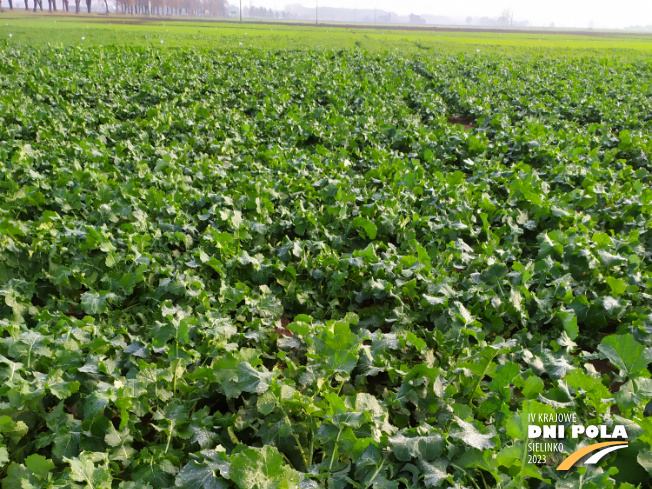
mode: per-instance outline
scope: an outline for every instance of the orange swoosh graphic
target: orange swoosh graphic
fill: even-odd
[[[558,471],[570,469],[577,461],[587,454],[604,447],[615,445],[626,445],[628,442],[601,442],[603,443],[598,443],[587,446],[569,455],[557,468]]]

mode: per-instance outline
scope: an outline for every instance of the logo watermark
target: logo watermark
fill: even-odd
[[[549,453],[564,453],[564,443],[565,439],[614,440],[591,444],[575,451],[569,455],[557,466],[556,470],[562,471],[570,469],[582,458],[592,453],[594,454],[584,461],[584,465],[596,464],[604,457],[610,453],[628,446],[628,435],[624,425],[615,425],[611,426],[603,424],[593,425],[583,425],[578,423],[576,413],[554,413],[528,414],[528,442],[529,462],[539,464],[546,463]]]

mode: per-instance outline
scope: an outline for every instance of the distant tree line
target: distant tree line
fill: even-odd
[[[412,14],[410,14],[409,19],[409,23],[412,24],[422,25],[426,24],[426,23],[425,19],[418,15]]]
[[[116,6],[119,12],[130,14],[159,15],[181,15],[204,16],[223,16],[227,14],[227,7],[226,0],[116,0]]]
[[[36,12],[39,7],[42,12],[44,9],[43,0],[33,0],[33,11]],[[49,12],[57,11],[57,0],[47,0]],[[70,4],[69,0],[62,0],[61,10],[66,12],[70,11]],[[78,14],[81,10],[81,0],[73,0],[75,5],[75,10]],[[84,0],[89,13],[91,9],[91,0]],[[14,0],[8,0],[9,7],[12,11],[14,8]],[[24,6],[25,10],[30,11],[28,0],[24,0]],[[108,10],[107,0],[104,0],[105,4]],[[23,8],[18,6],[15,8]],[[1,0],[0,1],[0,7],[1,5]]]
[[[117,12],[129,14],[160,15],[181,15],[204,16],[223,16],[227,14],[227,5],[226,0],[116,0],[116,6]],[[81,13],[81,2],[84,1],[88,14],[92,10],[92,0],[61,0],[61,11],[69,12],[72,7],[71,3],[74,2],[74,9],[76,13]],[[57,0],[47,0],[47,8],[50,13],[58,10]],[[32,0],[34,13],[39,9],[44,11],[43,0]],[[9,8],[14,10],[14,2],[18,3],[19,0],[8,0]],[[30,11],[29,0],[23,0],[25,9]],[[107,14],[109,11],[108,0],[103,0]],[[3,5],[0,0],[0,7]]]
[[[281,13],[273,10],[274,9],[269,9],[262,7],[251,6],[250,8],[245,7],[243,10],[245,17],[262,18],[276,18],[281,16]]]
[[[529,25],[529,21],[525,20],[515,21],[513,17],[513,13],[511,10],[505,9],[499,17],[495,18],[491,18],[486,16],[478,18],[470,16],[466,18],[466,24],[468,25],[483,26],[509,28],[510,27],[525,27]]]

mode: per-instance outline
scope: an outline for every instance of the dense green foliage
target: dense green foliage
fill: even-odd
[[[368,53],[352,51],[296,52],[172,50],[113,48],[5,48],[0,53],[0,477],[4,488],[344,488],[491,487],[624,488],[649,480],[652,421],[645,409],[652,395],[649,365],[652,342],[652,138],[652,64],[646,61],[535,56]],[[576,412],[581,424],[626,424],[631,446],[591,467],[555,472],[561,453],[539,467],[527,461],[527,414],[558,411]],[[579,440],[567,440],[567,454],[579,448]],[[463,118],[471,127],[449,123],[451,117]]]

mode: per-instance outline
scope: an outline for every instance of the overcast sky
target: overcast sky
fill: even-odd
[[[317,0],[321,6],[357,8],[376,8],[395,12],[403,16],[410,13],[440,15],[451,17],[498,17],[506,9],[512,9],[515,20],[529,20],[530,24],[547,26],[554,22],[556,27],[589,27],[590,23],[596,28],[616,28],[634,25],[652,25],[652,0],[620,0],[616,1],[592,0],[457,0],[450,1],[406,0],[399,1],[382,0]],[[243,7],[251,5],[282,10],[286,4],[299,4],[313,7],[316,0],[242,0]],[[239,0],[230,0],[231,4]]]

